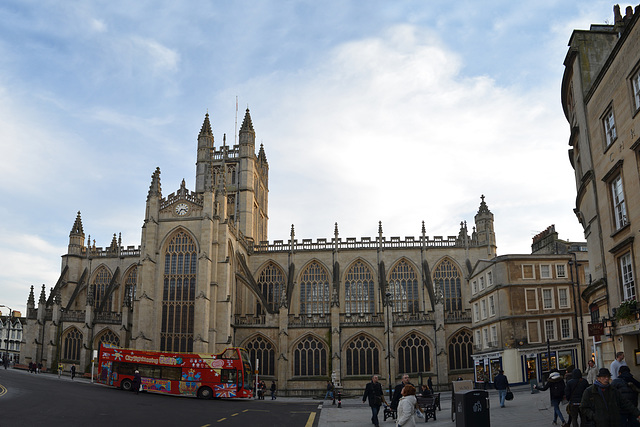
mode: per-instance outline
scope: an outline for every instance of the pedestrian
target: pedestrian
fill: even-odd
[[[133,383],[133,387],[136,393],[137,394],[138,394],[142,387],[141,382],[141,376],[139,371],[135,369]]]
[[[611,374],[609,370],[605,368],[601,368],[598,372],[596,379],[593,384],[588,387],[583,394],[580,406],[580,411],[583,421],[583,425],[590,423],[596,427],[619,427],[622,412],[627,413],[637,420],[640,420],[640,410],[626,399],[623,398],[621,393],[614,387],[610,386]]]
[[[494,386],[496,390],[498,390],[499,395],[500,407],[505,408],[505,402],[507,391],[509,388],[508,378],[504,375],[504,371],[500,368],[498,375],[495,376],[494,381]]]
[[[333,399],[334,393],[334,386],[333,382],[329,381],[327,381],[327,390],[324,399],[326,400],[327,398],[332,399]]]
[[[434,390],[431,376],[429,376],[427,382],[427,386],[431,392],[432,395],[434,392]]]
[[[386,404],[381,384],[378,381],[378,375],[373,375],[370,382],[366,385],[363,395],[362,400],[364,404],[368,400],[371,410],[372,414],[371,420],[373,425],[379,426],[378,415],[381,406],[384,402]]]
[[[433,394],[429,388],[428,385],[424,385],[424,383],[421,388],[421,397],[427,397],[432,395]]]
[[[559,372],[555,371],[550,374],[549,378],[544,387],[535,386],[538,390],[543,391],[550,389],[550,400],[551,404],[554,409],[554,415],[553,424],[557,425],[557,419],[560,418],[562,424],[565,424],[565,419],[559,407],[560,403],[563,401],[565,388],[565,384]]]
[[[72,364],[71,369],[70,367],[71,374],[71,378],[73,381],[76,374],[76,369],[75,364]]]
[[[261,381],[261,400],[263,400],[265,399],[265,395],[267,388],[266,383],[263,381]]]
[[[624,365],[620,367],[618,378],[617,378],[611,382],[611,386],[617,389],[625,399],[632,403],[635,408],[638,404],[638,391],[640,391],[640,383],[632,375],[628,366]],[[621,411],[621,427],[638,427],[640,425],[636,420],[632,413]]]
[[[625,360],[624,359],[624,352],[620,351],[618,352],[617,352],[614,360],[611,364],[609,370],[611,374],[611,380],[615,380],[617,377],[621,366],[626,366],[627,364]]]
[[[401,398],[398,404],[396,426],[416,426],[414,416],[416,409],[417,400],[415,396],[416,391],[414,385],[406,384],[401,391]]]
[[[41,373],[42,371],[43,365],[40,361],[37,365],[37,369],[36,373]]]
[[[596,377],[598,370],[597,366],[595,364],[594,360],[590,359],[588,362],[588,366],[586,370],[585,371],[586,379],[589,384],[593,384],[596,378]]]
[[[569,414],[569,420],[566,422],[574,427],[579,427],[578,419],[579,411],[579,406],[584,392],[589,385],[586,379],[584,379],[580,370],[577,368],[573,370],[572,377],[567,383],[565,389],[565,396],[568,401],[567,410]]]
[[[272,381],[272,383],[270,387],[271,395],[271,400],[275,400],[276,398],[276,386],[275,381]]]
[[[401,392],[403,388],[407,385],[412,385],[415,390],[415,386],[410,382],[408,374],[403,374],[401,383],[395,387],[392,399],[390,406],[392,410],[396,411],[400,400],[402,396]]]

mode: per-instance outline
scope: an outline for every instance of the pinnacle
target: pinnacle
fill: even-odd
[[[249,131],[253,132],[254,131],[250,114],[249,110],[247,107],[245,114],[245,115],[240,131],[241,132],[245,131]]]
[[[199,136],[204,136],[202,135],[211,136],[213,135],[209,118],[209,116],[208,111],[205,115],[205,117]]]

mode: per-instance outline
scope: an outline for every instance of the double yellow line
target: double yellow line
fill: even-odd
[[[7,388],[5,387],[1,384],[0,385],[0,397],[6,394],[7,392]]]

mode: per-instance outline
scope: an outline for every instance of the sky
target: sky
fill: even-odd
[[[236,101],[239,128],[246,108],[250,109],[257,141],[263,144],[269,164],[269,240],[287,240],[293,224],[298,239],[332,238],[336,221],[341,237],[375,237],[381,220],[385,237],[419,236],[424,220],[427,236],[456,236],[463,220],[471,231],[482,195],[494,215],[498,255],[531,253],[532,237],[554,223],[561,239],[584,242],[583,232],[574,214],[576,186],[568,154],[569,127],[561,109],[560,89],[568,40],[574,29],[588,29],[591,23],[612,23],[614,3],[599,0],[475,1],[404,0],[244,1],[96,1],[76,2],[11,0],[0,2],[0,199],[0,303],[24,314],[30,286],[49,289],[55,285],[77,211],[81,212],[85,232],[98,246],[107,247],[115,233],[121,233],[123,246],[139,245],[148,189],[154,169],[160,166],[163,196],[176,191],[184,177],[187,188],[194,191],[197,136],[207,111],[210,115],[216,146],[236,140]]]

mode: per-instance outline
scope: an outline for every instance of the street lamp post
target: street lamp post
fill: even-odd
[[[390,291],[385,294],[386,298],[385,303],[387,307],[386,319],[387,321],[387,352],[388,370],[389,392],[389,398],[391,402],[393,391],[392,387],[391,369],[391,349],[390,344],[391,322],[391,316],[390,318],[392,307],[391,297],[392,295]]]

